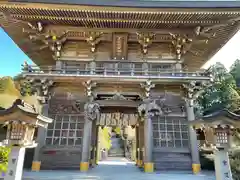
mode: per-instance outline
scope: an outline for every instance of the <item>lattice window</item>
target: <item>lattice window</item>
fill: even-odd
[[[51,116],[54,120],[54,122],[48,125],[46,140],[46,145],[66,146],[77,146],[81,145],[82,141],[83,131],[84,125],[83,116],[77,115],[61,115],[57,114]]]
[[[224,144],[227,144],[228,142],[228,136],[227,132],[223,132],[219,131],[220,132],[216,132],[216,143],[218,144],[222,144],[220,145]]]
[[[155,117],[157,118],[153,118],[153,135],[154,147],[173,147],[177,148],[188,147],[189,145],[188,125],[186,120],[182,118],[177,119],[179,118],[163,117]]]

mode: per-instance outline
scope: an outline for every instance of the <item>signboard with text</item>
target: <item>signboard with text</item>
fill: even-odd
[[[132,114],[116,113],[102,113],[100,119],[97,121],[97,125],[104,126],[118,126],[120,127],[125,126],[129,126],[136,125],[138,116],[136,115],[138,114]]]

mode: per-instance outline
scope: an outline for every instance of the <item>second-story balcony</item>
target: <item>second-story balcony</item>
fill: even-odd
[[[23,73],[22,73],[24,77],[41,78],[45,78],[57,80],[57,79],[66,80],[72,79],[79,80],[92,80],[110,82],[110,81],[117,82],[115,81],[123,82],[127,81],[138,82],[143,82],[147,80],[150,80],[154,82],[178,82],[199,81],[210,81],[212,77],[208,73],[203,71],[195,72],[183,71],[179,70],[167,69],[156,71],[158,70],[152,71],[134,68],[122,69],[124,68],[106,68],[102,67],[90,68],[81,69],[73,68],[62,68],[60,69],[55,66],[40,66],[42,67],[28,65],[23,68]]]

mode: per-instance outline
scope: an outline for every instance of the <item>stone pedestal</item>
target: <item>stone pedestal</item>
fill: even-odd
[[[14,148],[13,146],[9,155],[8,162],[8,170],[6,176],[5,175],[4,180],[22,180],[23,167],[24,163],[25,153],[25,148],[23,147],[19,147],[15,146]]]
[[[232,176],[230,165],[228,153],[226,150],[219,150],[221,151],[217,151],[213,154],[215,154],[215,160],[214,162],[215,166],[215,170],[216,180],[231,180],[233,179]]]

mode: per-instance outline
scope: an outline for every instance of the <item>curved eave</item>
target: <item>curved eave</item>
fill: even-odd
[[[124,7],[148,7],[148,8],[152,7],[157,8],[155,7],[164,8],[227,8],[236,8],[240,7],[240,2],[238,1],[171,1],[151,0],[120,0],[116,1],[102,0],[90,0],[92,1],[86,0],[11,0],[8,2],[23,2],[27,3],[31,2],[32,3],[46,3],[46,4],[50,3],[57,4],[62,4],[83,5],[103,6]]]
[[[55,61],[54,61],[52,57],[52,53],[49,49],[40,50],[38,45],[34,43],[28,38],[27,34],[24,34],[23,31],[24,28],[27,28],[27,24],[25,22],[19,21],[9,17],[6,17],[3,13],[2,15],[0,10],[0,25],[3,29],[14,42],[29,58],[33,60],[34,63],[40,66],[43,65],[53,65]]]
[[[20,99],[17,99],[10,108],[6,109],[0,109],[0,121],[2,122],[14,120],[19,120],[24,121],[31,124],[39,126],[46,127],[48,123],[52,123],[53,120],[52,119],[39,114],[35,111],[33,107],[25,103]]]
[[[20,110],[20,111],[29,115],[37,116],[37,114],[34,110],[24,106],[23,101],[21,99],[17,99],[10,108],[6,109],[0,110],[0,116],[5,116]]]
[[[222,109],[224,110],[217,111],[213,113],[203,116],[202,119],[205,120],[216,118],[217,119],[219,117],[226,117],[231,119],[240,121],[240,115],[237,114],[230,111],[226,109]]]
[[[53,53],[47,48],[40,50],[41,44],[32,41],[22,31],[22,29],[27,27],[27,22],[31,22],[34,23],[40,21],[46,24],[57,25],[64,25],[75,26],[85,28],[87,23],[89,29],[90,28],[95,29],[96,27],[101,28],[121,28],[130,29],[136,27],[133,29],[150,29],[153,27],[159,29],[193,28],[200,25],[207,27],[213,25],[220,24],[228,20],[238,18],[240,17],[240,7],[236,5],[234,8],[226,8],[227,6],[223,8],[217,8],[213,9],[209,7],[202,9],[200,7],[192,8],[188,6],[172,8],[167,8],[166,6],[159,8],[155,5],[153,9],[149,7],[139,8],[130,6],[126,7],[94,6],[87,6],[63,4],[29,3],[30,1],[25,1],[26,3],[18,3],[16,4],[3,1],[0,4],[0,12],[3,12],[2,17],[0,13],[0,23],[3,28],[19,47],[38,65],[50,65],[54,64]],[[197,70],[211,58],[239,29],[239,22],[237,22],[224,25],[215,30],[215,37],[211,37],[208,44],[195,43],[191,47],[192,51],[187,53],[184,58],[189,69],[193,70]],[[197,2],[189,3],[190,4],[194,4]]]
[[[234,113],[226,109],[223,109],[207,115],[203,116],[199,119],[198,120],[190,121],[189,124],[200,128],[203,125],[231,125],[235,127],[240,127],[240,115]]]

